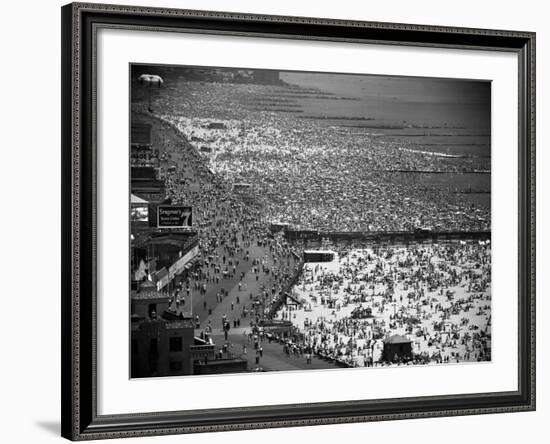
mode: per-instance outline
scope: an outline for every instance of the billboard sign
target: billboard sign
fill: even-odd
[[[192,226],[192,207],[188,206],[166,205],[159,205],[157,211],[157,228],[187,228]]]

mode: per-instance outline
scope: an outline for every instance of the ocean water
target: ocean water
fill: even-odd
[[[491,83],[487,81],[355,75],[340,74],[281,72],[281,80],[305,88],[314,88],[334,96],[334,100],[306,96],[298,98],[305,118],[310,118],[339,129],[359,134],[364,133],[392,140],[404,139],[413,144],[412,149],[452,155],[461,155],[488,158],[491,154]]]

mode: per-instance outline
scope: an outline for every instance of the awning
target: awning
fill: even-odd
[[[146,204],[149,202],[133,194],[131,194],[131,204]]]

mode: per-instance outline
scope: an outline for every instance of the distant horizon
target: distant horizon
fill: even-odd
[[[346,103],[346,107],[338,106],[337,101],[325,101],[324,106],[327,115],[338,115],[342,112],[349,117],[364,116],[383,122],[435,125],[461,126],[477,131],[491,132],[491,80],[455,79],[432,77],[401,76],[355,73],[339,73],[260,69],[233,67],[221,67],[143,64],[132,64],[132,77],[149,70],[169,68],[173,69],[205,71],[212,70],[231,73],[241,70],[255,72],[278,72],[281,82],[303,88],[317,89],[321,92],[348,98],[361,103]],[[336,109],[331,114],[331,108]]]

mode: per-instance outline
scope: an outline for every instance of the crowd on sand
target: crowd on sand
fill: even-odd
[[[181,100],[176,100],[166,91],[156,99],[161,116],[175,125],[186,137],[208,163],[210,169],[231,184],[249,183],[251,194],[262,203],[264,218],[293,226],[298,229],[312,229],[326,231],[404,231],[426,227],[436,230],[487,230],[490,226],[490,207],[488,203],[472,201],[464,189],[449,181],[439,180],[433,185],[413,175],[422,172],[445,172],[457,174],[465,172],[490,170],[490,158],[476,157],[456,158],[411,148],[411,142],[402,138],[390,139],[378,137],[368,132],[355,132],[343,127],[328,125],[313,119],[301,119],[292,114],[255,110],[242,98],[253,97],[257,100],[288,97],[289,91],[295,93],[294,87],[266,85],[193,82],[182,81],[169,87]]]
[[[280,312],[281,319],[290,319],[298,328],[293,341],[295,346],[352,366],[370,366],[391,360],[383,354],[385,342],[397,335],[401,341],[411,343],[412,356],[407,363],[438,363],[491,360],[491,292],[490,241],[459,241],[454,243],[383,247],[345,250],[331,263],[306,264],[300,280],[294,291],[301,304]]]
[[[465,231],[490,229],[490,208],[474,204],[445,185],[426,187],[420,182],[403,181],[403,171],[468,171],[487,168],[486,160],[467,158],[457,160],[411,151],[401,141],[385,142],[365,134],[351,136],[328,126],[265,112],[251,113],[234,97],[240,88],[255,88],[251,85],[208,84],[208,94],[200,94],[206,87],[198,81],[191,91],[194,100],[172,100],[167,93],[155,99],[164,131],[158,133],[168,160],[164,161],[166,192],[171,202],[193,206],[193,225],[199,236],[199,261],[179,290],[178,299],[193,291],[202,296],[217,287],[216,304],[229,294],[222,283],[229,278],[243,286],[244,276],[237,271],[241,261],[250,262],[251,272],[263,285],[237,302],[239,315],[226,314],[222,321],[238,326],[244,317],[254,326],[269,314],[294,324],[290,336],[269,335],[268,339],[280,341],[286,353],[310,361],[312,354],[351,366],[377,365],[383,361],[384,342],[392,335],[400,335],[412,344],[413,363],[478,361],[490,359],[491,317],[490,242],[481,241],[423,245],[352,248],[338,248],[337,258],[332,263],[302,264],[300,249],[288,242],[283,235],[269,232],[269,224],[275,222],[296,228],[329,231],[409,231],[421,228]],[[274,312],[289,291],[297,302]],[[249,251],[258,246],[263,253],[259,258]],[[225,101],[236,103],[229,115]],[[201,326],[207,334],[211,324]],[[260,332],[256,326],[251,335]]]

